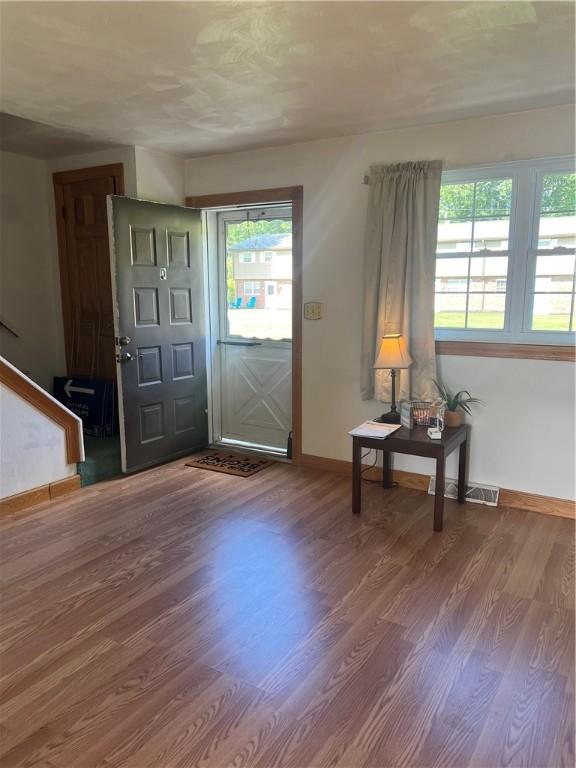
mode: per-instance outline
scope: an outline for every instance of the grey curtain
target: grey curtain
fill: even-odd
[[[413,398],[429,399],[433,393],[432,379],[436,378],[436,364],[434,334],[434,292],[435,258],[442,163],[438,161],[423,161],[389,165],[372,166],[370,170],[370,196],[366,227],[364,263],[364,307],[361,364],[361,399],[377,399],[387,402],[391,399],[389,371],[376,371],[372,368],[382,335],[394,333],[403,333],[414,362],[410,369],[400,371],[398,400]]]

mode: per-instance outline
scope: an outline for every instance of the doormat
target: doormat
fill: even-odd
[[[245,477],[251,476],[275,463],[273,460],[242,454],[235,454],[218,452],[202,455],[185,463],[186,466],[210,470],[224,473],[236,476]]]

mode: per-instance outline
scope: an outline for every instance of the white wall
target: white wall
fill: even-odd
[[[136,146],[135,151],[137,198],[141,199],[179,205],[184,205],[184,190],[185,162],[183,158]]]
[[[123,163],[126,195],[162,202],[184,204],[184,162],[182,158],[134,147],[121,147],[112,149],[52,159],[47,161],[0,151],[0,264],[1,268],[0,291],[0,315],[23,333],[18,340],[0,328],[0,353],[47,390],[52,391],[52,377],[65,374],[66,366],[52,176],[54,172],[118,163]]]
[[[46,163],[50,185],[52,185],[52,176],[54,172],[66,171],[118,163],[122,163],[124,167],[124,173],[125,195],[130,196],[136,196],[137,185],[136,180],[136,170],[135,147],[127,146],[69,156],[49,159]]]
[[[4,498],[70,477],[77,473],[77,465],[67,463],[65,431],[5,385],[0,384],[0,498]],[[67,411],[75,420],[80,440],[80,460],[84,459],[81,419]],[[58,409],[67,410],[61,404],[51,398]],[[10,363],[4,359],[2,362],[10,367]]]
[[[18,367],[28,372],[33,380],[45,388],[51,388],[52,376],[64,372],[64,349],[62,341],[59,277],[56,254],[53,246],[49,216],[53,208],[44,161],[0,151],[0,314],[22,334],[17,340],[4,329],[0,329],[0,353]]]
[[[380,403],[360,401],[359,381],[362,285],[362,247],[368,188],[361,182],[371,163],[441,158],[448,168],[574,153],[574,115],[572,106],[567,106],[372,134],[319,141],[248,152],[187,160],[186,165],[186,195],[226,192],[303,184],[304,190],[304,300],[317,300],[325,303],[324,320],[303,322],[303,452],[338,459],[351,459],[351,448],[346,431],[355,424],[384,410]],[[571,364],[535,361],[445,357],[440,360],[441,372],[448,386],[467,388],[487,402],[486,408],[475,411],[469,476],[473,481],[496,484],[502,487],[564,498],[574,498],[574,378]],[[432,462],[397,457],[396,467],[431,473]],[[544,448],[536,447],[530,422],[552,439]],[[455,469],[452,462],[447,469],[453,476]]]

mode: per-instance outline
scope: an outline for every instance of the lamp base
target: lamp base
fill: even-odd
[[[372,420],[378,423],[396,424],[400,424],[400,415],[398,411],[390,411]]]

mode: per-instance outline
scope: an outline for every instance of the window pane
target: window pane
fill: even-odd
[[[491,294],[474,294],[469,296],[467,327],[477,329],[502,329],[504,326],[505,310],[505,295]]]
[[[247,338],[272,339],[290,339],[292,334],[292,225],[290,219],[271,219],[226,221],[226,272],[228,335]]]
[[[538,255],[536,265],[536,276],[550,276],[552,275],[565,276],[574,274],[575,257],[571,255]]]
[[[546,248],[565,247],[573,248],[576,242],[576,175],[571,173],[545,175],[543,179],[538,241],[538,248],[544,249]]]
[[[547,276],[537,277],[535,283],[535,292],[571,292],[573,288],[573,278],[571,274],[567,276]]]
[[[570,314],[572,298],[570,294],[535,294],[534,299],[532,322],[532,330],[545,331],[568,331],[570,327]]]
[[[468,253],[471,249],[472,227],[472,219],[465,221],[451,221],[439,222],[438,229],[438,238],[437,251],[439,254],[452,252],[461,253]]]
[[[438,244],[437,249],[438,253],[461,252],[465,253],[471,251],[472,226],[474,203],[474,183],[466,183],[464,184],[445,184],[441,186],[438,233]]]
[[[474,277],[484,277],[488,276],[499,277],[506,277],[508,270],[508,257],[474,257],[471,259],[470,274]]]
[[[468,285],[468,280],[465,278],[437,278],[435,282],[435,288],[436,292],[466,292]]]
[[[469,183],[455,184],[442,184],[440,194],[439,217],[439,221],[463,221],[470,220],[473,214],[474,182]]]
[[[512,187],[512,179],[503,179],[480,182],[476,183],[474,217],[475,221],[474,232],[474,251],[493,250],[507,250],[509,233]]]
[[[471,293],[486,292],[493,292],[504,293],[506,292],[507,282],[506,278],[491,277],[490,276],[482,278],[475,278],[471,279],[469,289]]]
[[[435,295],[435,326],[439,328],[465,328],[466,294],[455,294],[446,293]]]
[[[467,277],[468,273],[468,258],[458,258],[446,259],[440,258],[436,260],[436,278],[453,277]]]

